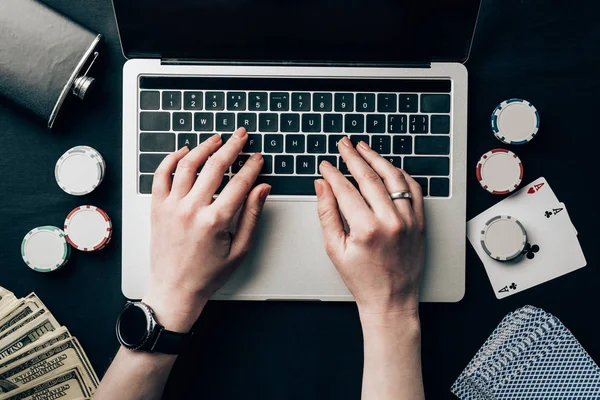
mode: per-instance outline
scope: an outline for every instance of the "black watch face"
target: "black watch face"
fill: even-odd
[[[130,302],[122,312],[119,318],[117,331],[123,344],[128,347],[136,347],[142,345],[148,334],[148,319],[143,309],[139,306]]]

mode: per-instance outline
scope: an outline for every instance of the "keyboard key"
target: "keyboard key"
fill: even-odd
[[[354,147],[356,147],[360,141],[362,141],[366,143],[368,145],[370,145],[370,139],[368,135],[351,135],[349,138]]]
[[[446,94],[421,94],[421,112],[426,113],[450,113],[450,95]]]
[[[316,172],[316,160],[314,156],[309,156],[303,155],[305,156],[296,156],[296,174],[307,175],[309,174],[313,176]]]
[[[315,154],[322,154],[326,153],[326,135],[306,135],[307,147],[307,152]]]
[[[266,111],[268,108],[268,94],[265,92],[250,92],[248,99],[248,111]]]
[[[373,135],[371,138],[371,148],[378,153],[383,155],[391,153],[391,137],[382,135]]]
[[[328,153],[333,154],[339,154],[338,147],[338,142],[345,136],[343,135],[329,135],[328,138]]]
[[[324,156],[318,156],[317,159],[317,173],[320,174],[319,167],[323,161],[327,161],[335,167],[337,168],[337,156],[333,156],[328,155]]]
[[[166,112],[140,112],[140,130],[145,131],[166,131],[170,130],[170,113]]]
[[[428,133],[428,115],[410,115],[409,120],[409,133]]]
[[[302,114],[302,132],[322,132],[321,125],[321,114]]]
[[[378,94],[377,99],[377,112],[393,113],[397,111],[397,94]]]
[[[366,121],[366,129],[367,133],[385,133],[385,115],[372,114],[368,114]]]
[[[248,132],[256,132],[257,128],[257,114],[253,113],[239,113],[237,116],[237,127],[244,127],[247,131]]]
[[[173,112],[173,131],[192,131],[192,113],[184,112]]]
[[[427,196],[428,194],[428,178],[422,177],[413,177],[413,178],[421,187],[423,196]]]
[[[393,136],[393,154],[412,154],[412,137],[404,135],[405,136]]]
[[[329,133],[340,133],[343,131],[342,114],[324,114],[323,121],[323,131]]]
[[[395,167],[398,168],[402,168],[402,158],[397,156],[388,156],[384,158],[389,162]]]
[[[155,133],[145,132],[140,134],[140,152],[171,152],[175,151],[175,134],[171,133]]]
[[[222,140],[223,145],[233,136],[232,134],[228,134],[222,133],[224,134],[220,134],[220,136]]]
[[[246,111],[246,92],[227,92],[227,110],[232,111]]]
[[[375,95],[371,93],[360,93],[356,95],[356,112],[375,112]]]
[[[264,183],[271,185],[271,195],[315,195],[314,181],[318,177],[300,176],[259,176],[256,181],[256,185]]]
[[[310,111],[311,97],[311,93],[292,93],[291,97],[292,101],[291,107],[292,111]]]
[[[292,114],[283,113],[281,116],[281,132],[299,132],[300,128],[300,114]]]
[[[194,131],[200,131],[205,132],[214,130],[214,113],[194,113]]]
[[[289,111],[289,94],[285,92],[271,92],[270,95],[270,111]]]
[[[313,96],[313,111],[322,112],[328,112],[332,110],[332,93],[315,93]]]
[[[421,175],[442,176],[449,175],[450,169],[449,157],[408,157],[404,157],[404,170],[411,175]]]
[[[418,112],[418,94],[399,94],[398,101],[398,112]]]
[[[290,155],[284,155],[282,156],[275,156],[275,174],[294,174],[294,157]]]
[[[446,134],[450,133],[450,115],[431,115],[431,127],[430,129],[432,134]]]
[[[263,155],[264,163],[260,173],[263,174],[272,174],[273,172],[273,156],[269,155]]]
[[[433,197],[448,197],[450,193],[450,184],[448,178],[430,178],[430,191],[429,195]]]
[[[145,194],[151,194],[152,192],[153,179],[154,175],[140,175],[139,180],[139,189],[140,193]]]
[[[415,154],[426,155],[450,155],[450,138],[447,136],[415,136]]]
[[[351,173],[349,170],[345,161],[342,157],[340,157],[338,163],[338,168],[343,175],[351,175]]]
[[[202,110],[203,104],[203,92],[193,92],[186,91],[184,94],[184,110]]]
[[[264,136],[264,152],[269,153],[283,153],[283,135],[279,134],[268,134]]]
[[[335,112],[350,112],[354,111],[354,93],[335,93]]]
[[[177,91],[163,91],[162,94],[162,110],[177,110],[181,109],[181,92]]]
[[[248,155],[239,155],[236,159],[232,165],[231,169],[232,173],[238,173],[244,165],[247,160],[248,160],[250,156]]]
[[[154,173],[159,165],[168,154],[141,154],[139,157],[139,168],[140,172],[145,173]]]
[[[388,133],[407,133],[407,115],[398,114],[396,115],[388,115]]]
[[[260,113],[259,116],[259,132],[278,132],[278,114],[270,113]]]
[[[364,114],[345,114],[345,133],[364,133]]]
[[[248,136],[248,140],[245,145],[242,151],[248,153],[252,153],[261,152],[262,150],[262,135],[258,134],[249,134]]]
[[[286,143],[285,149],[286,153],[305,153],[305,135],[286,135],[285,139]]]
[[[143,110],[160,110],[160,92],[156,91],[142,91],[140,94],[140,108]]]
[[[216,113],[216,130],[219,132],[233,132],[235,129],[235,113]]]
[[[206,92],[205,98],[205,109],[208,110],[221,111],[225,109],[225,96],[224,92]]]
[[[207,140],[216,134],[212,133],[208,133],[210,134],[200,134],[199,137],[199,144],[200,144]]]
[[[178,149],[185,147],[183,146],[187,146],[190,150],[194,148],[198,145],[198,135],[194,133],[189,134],[185,134],[181,133],[182,134],[178,134],[177,139]]]

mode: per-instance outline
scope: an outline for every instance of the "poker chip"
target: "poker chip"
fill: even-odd
[[[77,146],[72,148],[62,155],[57,162],[55,168],[55,178],[57,183],[66,193],[77,196],[85,195],[91,193],[102,181],[105,173],[106,165],[104,160],[100,154],[94,149],[88,146]]]
[[[537,109],[528,101],[521,99],[514,98],[505,101],[498,105],[492,114],[491,121],[491,127],[496,137],[502,142],[507,144],[518,145],[526,143],[532,140],[537,134],[540,124],[540,118]]]
[[[504,215],[499,215],[486,222],[485,227],[481,230],[480,242],[483,249],[491,258],[500,261],[507,261],[514,260],[522,254],[527,242],[527,234],[522,224],[516,219],[510,216]]]
[[[89,252],[103,249],[109,242],[112,236],[112,224],[110,219],[106,213],[101,209],[97,207],[89,205],[85,205],[76,208],[70,212],[65,221],[64,226],[67,241],[75,248],[81,251]]]
[[[68,261],[71,253],[71,247],[68,245],[65,233],[59,228],[52,226],[42,226],[33,229],[24,236],[21,246],[21,254],[24,261],[32,270],[39,272],[51,272],[59,269],[65,265]]]
[[[521,161],[515,153],[505,149],[494,149],[484,154],[478,162],[476,170],[477,179],[484,189],[493,194],[507,194],[514,191],[521,183],[523,176],[523,166]]]

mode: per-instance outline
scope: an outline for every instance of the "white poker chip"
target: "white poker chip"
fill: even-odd
[[[55,178],[59,186],[68,194],[79,196],[91,193],[103,180],[105,168],[105,163],[102,157],[96,150],[82,146],[78,146],[69,150],[60,157],[55,166]]]
[[[21,254],[24,261],[32,270],[39,272],[51,272],[59,269],[67,263],[71,253],[71,247],[68,245],[65,233],[59,228],[52,226],[42,226],[33,229],[27,233],[22,242],[21,247]]]
[[[508,261],[513,260],[523,254],[527,241],[527,234],[522,224],[516,219],[510,216],[500,215],[488,220],[481,232],[480,239],[481,246],[488,256],[498,261]]]
[[[516,154],[508,150],[498,148],[485,153],[478,162],[476,170],[477,179],[484,189],[493,194],[497,194],[501,195],[513,192],[521,183],[523,176],[523,166],[521,161]]]
[[[529,102],[523,99],[514,98],[505,101],[498,105],[492,114],[491,121],[491,126],[494,133],[497,138],[504,143],[508,144],[517,145],[527,143],[533,139],[537,134],[540,124],[540,117],[536,108]]]
[[[76,208],[70,212],[65,221],[64,226],[67,241],[76,249],[87,252],[102,250],[110,240],[112,236],[112,224],[110,219],[106,213],[101,209],[97,207],[89,205],[85,205]]]

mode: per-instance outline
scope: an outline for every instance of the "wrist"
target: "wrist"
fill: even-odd
[[[359,308],[359,314],[364,335],[393,333],[394,334],[401,333],[408,338],[420,339],[421,330],[418,309],[418,305],[413,308],[398,307],[375,311],[371,309],[363,309]]]
[[[174,294],[173,292],[158,290],[149,290],[142,300],[142,302],[148,305],[154,311],[157,321],[168,330],[174,332],[185,333],[189,332],[201,313],[207,301],[203,299],[196,298],[193,296],[184,296],[180,294]]]

